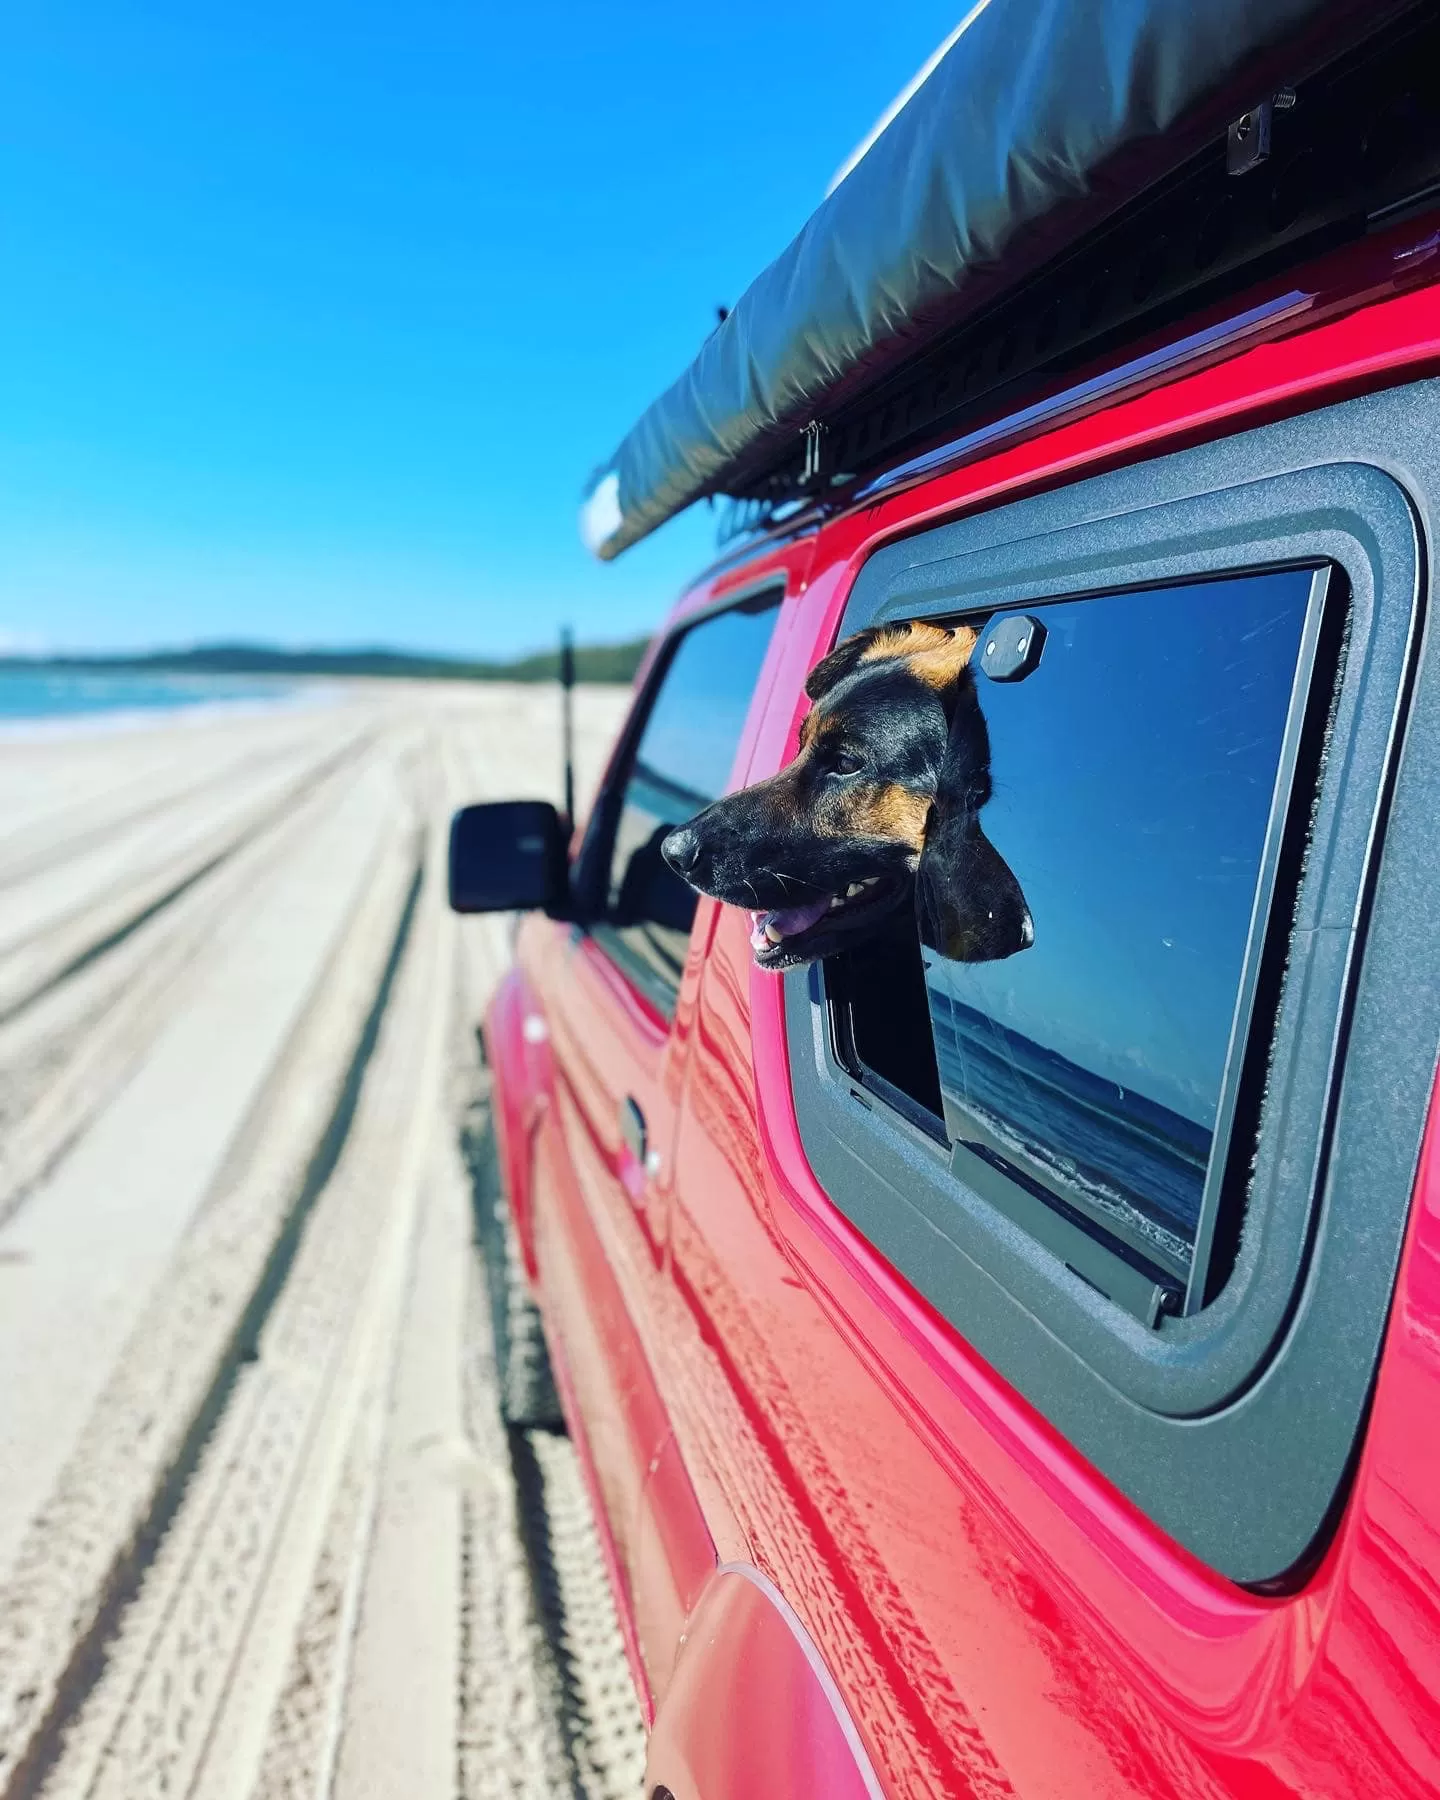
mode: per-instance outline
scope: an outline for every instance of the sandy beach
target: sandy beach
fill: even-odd
[[[572,1452],[563,1438],[505,1433],[498,1420],[461,1134],[485,1103],[473,1028],[506,957],[506,920],[455,920],[444,905],[445,824],[454,805],[485,797],[559,796],[558,695],[549,687],[349,682],[292,700],[7,733],[0,740],[0,1799],[95,1800],[624,1795],[639,1792],[640,1729]],[[623,690],[594,688],[575,696],[580,787],[589,790],[629,699]]]

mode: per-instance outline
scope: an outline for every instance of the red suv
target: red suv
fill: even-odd
[[[697,496],[726,496],[729,540],[657,637],[591,817],[574,833],[540,802],[466,810],[452,829],[452,898],[461,909],[530,908],[485,1025],[503,1186],[561,1403],[589,1476],[650,1741],[646,1795],[701,1800],[788,1796],[1419,1796],[1440,1793],[1440,1131],[1429,1127],[1440,1026],[1440,670],[1428,625],[1440,485],[1440,122],[1429,87],[1440,53],[1434,10],[1152,5],[1017,8],[977,7],[911,97],[594,481],[585,518],[609,555]],[[968,962],[923,944],[909,912],[777,973],[757,965],[745,911],[695,896],[659,855],[667,831],[795,756],[814,665],[861,629],[916,620],[971,625],[993,780],[983,828],[1022,888],[1033,930],[1021,953]],[[546,1358],[518,1292],[500,1318],[506,1412],[518,1423],[550,1416]]]

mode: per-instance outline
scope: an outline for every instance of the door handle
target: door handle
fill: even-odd
[[[647,1144],[647,1130],[643,1112],[633,1097],[627,1096],[620,1102],[619,1113],[620,1129],[622,1141],[642,1168],[646,1166]]]
[[[660,1152],[649,1144],[646,1124],[643,1112],[633,1097],[626,1096],[619,1105],[619,1120],[622,1142],[630,1157],[621,1178],[634,1200],[640,1201],[646,1179],[657,1177],[662,1163]]]

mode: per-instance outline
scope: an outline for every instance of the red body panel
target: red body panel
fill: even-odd
[[[1440,1792],[1440,1124],[1432,1117],[1370,1421],[1343,1514],[1322,1564],[1297,1593],[1266,1598],[1207,1571],[1142,1517],[942,1321],[836,1211],[807,1167],[793,1110],[780,983],[753,969],[741,915],[701,902],[676,1024],[667,1034],[593,947],[538,921],[520,939],[528,989],[502,988],[489,1020],[510,1193],[533,1228],[543,1312],[618,1548],[621,1596],[658,1709],[649,1776],[682,1800],[866,1794],[867,1763],[890,1796],[1160,1797],[1423,1796]],[[736,773],[769,773],[793,751],[806,672],[831,643],[857,568],[887,538],[1023,491],[1416,372],[1440,360],[1440,292],[1425,288],[1367,305],[837,518],[809,539],[717,574],[684,602],[687,611],[783,566],[790,589]],[[643,1084],[664,1156],[657,1176],[627,1169],[613,1119],[625,1084]],[[517,1047],[524,994],[549,1018],[554,1071]],[[542,1082],[552,1084],[532,1176],[520,1147]],[[759,1576],[714,1575],[717,1564],[746,1566]],[[835,1710],[832,1677],[858,1739]]]
[[[531,1195],[536,1132],[552,1093],[552,1068],[547,1041],[527,1041],[526,1018],[541,1018],[522,971],[516,966],[507,973],[493,997],[485,1025],[491,1063],[507,1073],[493,1086],[492,1113],[500,1172],[524,1261],[532,1278],[537,1268],[534,1252]]]
[[[652,1289],[661,1276],[644,1175],[620,1135],[620,1106],[628,1095],[641,1105],[657,1144],[667,1143],[674,1098],[667,1092],[666,1071],[672,1065],[667,1034],[590,941],[538,920],[530,930],[547,940],[538,959],[536,990],[549,1021],[556,1066],[553,1101],[542,1129],[534,1183],[534,1234],[545,1311],[585,1429],[595,1479],[610,1527],[627,1600],[633,1602],[635,1538],[646,1472],[669,1431],[639,1324],[655,1310]]]

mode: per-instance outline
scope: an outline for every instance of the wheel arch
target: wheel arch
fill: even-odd
[[[750,1564],[725,1564],[718,1568],[688,1620],[677,1662],[651,1734],[644,1791],[651,1800],[753,1800],[757,1794],[782,1800],[884,1800],[884,1793],[836,1685],[802,1623],[772,1581]]]

